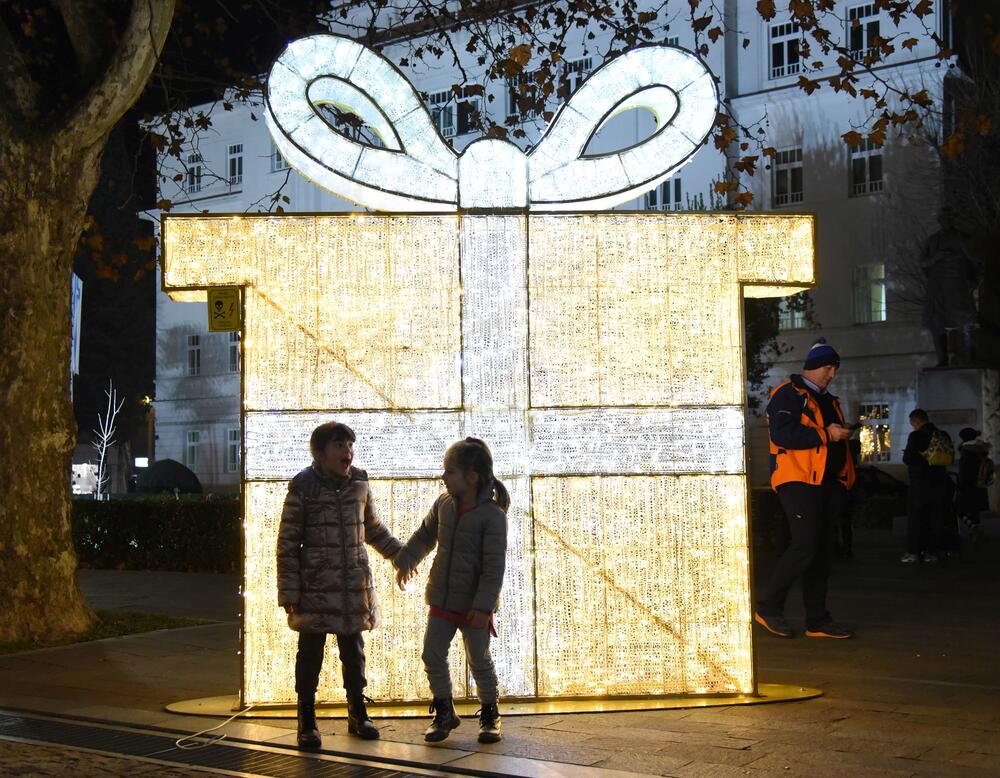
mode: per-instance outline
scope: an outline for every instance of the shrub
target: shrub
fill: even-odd
[[[176,500],[171,496],[139,499],[100,501],[74,499],[72,511],[73,538],[81,567],[104,569],[155,570],[230,573],[239,571],[241,563],[241,529],[239,500],[231,499],[196,499]]]

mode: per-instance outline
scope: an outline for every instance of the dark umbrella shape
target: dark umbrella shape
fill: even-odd
[[[140,473],[137,479],[137,491],[141,493],[154,493],[167,492],[174,493],[175,489],[180,493],[193,494],[202,494],[202,487],[198,478],[190,469],[175,460],[167,458],[157,461]]]

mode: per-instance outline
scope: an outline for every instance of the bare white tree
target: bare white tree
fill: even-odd
[[[116,417],[123,405],[124,401],[117,398],[117,391],[113,385],[113,381],[109,379],[109,386],[105,393],[108,401],[106,410],[103,415],[99,413],[97,428],[93,430],[94,437],[93,446],[98,456],[98,467],[96,485],[95,499],[100,501],[106,493],[106,487],[109,480],[106,467],[106,460],[108,449],[115,444],[114,436],[116,431],[115,422]]]

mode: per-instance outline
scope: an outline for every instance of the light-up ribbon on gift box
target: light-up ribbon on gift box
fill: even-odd
[[[285,160],[321,187],[369,208],[397,212],[527,208],[546,211],[574,211],[609,208],[646,192],[670,176],[703,142],[715,121],[718,99],[714,76],[694,54],[675,47],[652,46],[633,49],[599,67],[558,111],[544,136],[528,155],[507,140],[483,139],[471,143],[460,156],[441,139],[423,102],[405,77],[384,57],[352,40],[332,35],[316,35],[293,42],[275,63],[268,78],[266,118],[275,143]],[[657,131],[631,148],[600,154],[585,154],[590,140],[611,116],[641,106],[656,116]],[[384,148],[361,143],[335,128],[317,109],[323,104],[345,107],[378,133]]]

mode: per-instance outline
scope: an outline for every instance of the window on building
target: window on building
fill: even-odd
[[[199,335],[188,335],[186,339],[187,347],[187,376],[193,376],[200,375],[201,369],[201,347]]]
[[[778,326],[780,330],[802,329],[808,325],[805,302],[807,293],[803,293],[779,299],[778,316]]]
[[[375,128],[365,122],[359,115],[336,104],[323,102],[315,106],[317,112],[324,121],[339,134],[365,145],[375,148],[384,148],[385,144]]]
[[[781,78],[799,73],[800,67],[800,57],[799,50],[801,35],[798,23],[792,22],[772,25],[770,29],[770,79]]]
[[[232,373],[238,373],[240,369],[240,332],[229,332],[229,371]]]
[[[534,73],[521,73],[516,77],[507,81],[507,117],[519,117],[525,120],[537,117],[537,112],[535,108],[538,97],[538,86],[534,79]]]
[[[680,177],[672,177],[645,194],[645,207],[649,210],[682,210],[682,182]]]
[[[891,455],[891,432],[889,423],[890,407],[888,403],[877,402],[873,403],[860,403],[859,420],[862,426],[859,432],[860,446],[860,459],[861,463],[884,462],[889,462]]]
[[[453,93],[449,90],[445,90],[428,94],[428,102],[434,123],[442,137],[453,137],[456,133],[455,108],[453,100]]]
[[[227,149],[227,162],[228,182],[230,186],[236,186],[242,184],[243,178],[243,144],[230,144]]]
[[[270,161],[270,166],[271,172],[277,172],[289,169],[289,166],[286,160],[285,161],[280,152],[272,142],[271,148]]]
[[[189,193],[199,192],[202,187],[202,166],[203,162],[201,153],[195,152],[187,155],[187,168],[186,185],[185,189]]]
[[[568,97],[576,92],[586,77],[593,70],[593,61],[591,57],[587,57],[563,63],[563,72],[568,88]]]
[[[853,57],[857,59],[862,59],[875,53],[879,32],[879,15],[875,4],[866,4],[852,7],[848,9],[848,38],[849,48]]]
[[[226,473],[233,473],[239,472],[240,466],[240,454],[241,448],[240,429],[228,429],[227,434],[226,461]]]
[[[855,196],[882,191],[883,183],[882,146],[866,138],[859,145],[850,147],[850,164],[851,194]]]
[[[679,46],[679,36],[668,36],[665,41],[667,46]]]
[[[882,262],[858,266],[854,268],[854,323],[862,324],[886,321],[887,317],[885,267]]]
[[[435,124],[442,137],[450,137],[471,133],[477,129],[480,115],[482,110],[482,100],[480,96],[471,94],[468,90],[463,89],[462,98],[457,98],[453,90],[446,90],[428,94],[428,104]]]
[[[773,196],[774,206],[803,202],[803,180],[802,151],[801,147],[778,150],[773,165]]]
[[[202,434],[200,430],[188,430],[186,438],[186,443],[184,457],[184,464],[191,470],[197,470],[199,463],[199,451],[201,444]]]

